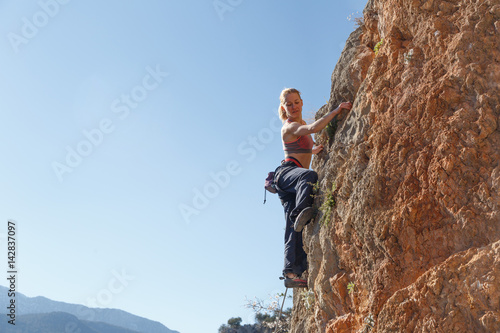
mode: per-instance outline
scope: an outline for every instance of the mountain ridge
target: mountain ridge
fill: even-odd
[[[63,312],[50,312],[52,313],[30,314],[22,315],[16,318],[16,324],[14,325],[9,324],[5,321],[0,322],[0,328],[3,333],[31,333],[35,331],[38,333],[57,333],[55,332],[74,333],[140,333],[139,332],[120,327],[113,325],[100,322],[80,321],[76,316]]]
[[[52,300],[43,296],[29,297],[19,292],[16,292],[16,315],[19,318],[25,315],[35,314],[66,313],[75,317],[81,322],[102,323],[112,325],[140,333],[180,333],[177,331],[171,330],[159,322],[138,316],[122,310],[109,308],[91,308],[83,305],[75,304]],[[0,304],[6,304],[10,301],[7,295],[8,288],[0,285]],[[6,314],[6,307],[2,307],[1,314]]]

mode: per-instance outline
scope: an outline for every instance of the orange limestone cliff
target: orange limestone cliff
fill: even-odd
[[[496,0],[370,0],[365,8],[360,26],[350,37],[332,76],[332,90],[329,103],[317,113],[318,118],[344,100],[354,101],[353,111],[342,115],[316,138],[326,149],[314,160],[313,167],[319,174],[319,189],[314,202],[320,213],[304,231],[305,248],[309,256],[308,292],[295,291],[291,333],[312,332],[500,332],[500,129],[500,2]]]

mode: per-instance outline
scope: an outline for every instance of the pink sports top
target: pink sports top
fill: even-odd
[[[301,136],[297,139],[293,141],[285,142],[283,142],[283,148],[285,152],[290,153],[312,153],[312,149],[314,145],[314,142],[310,134],[305,136]]]

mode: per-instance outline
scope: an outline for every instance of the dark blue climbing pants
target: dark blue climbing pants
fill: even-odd
[[[284,266],[283,274],[294,273],[300,276],[303,272],[307,270],[307,256],[303,248],[302,232],[294,232],[294,223],[297,216],[304,208],[312,206],[314,199],[312,196],[313,185],[317,182],[318,177],[315,171],[299,167],[300,163],[291,161],[285,161],[276,169],[274,181],[277,186],[278,194],[284,208],[286,223],[285,231]]]

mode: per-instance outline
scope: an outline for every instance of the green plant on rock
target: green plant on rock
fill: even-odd
[[[326,195],[325,199],[323,203],[319,209],[323,214],[320,221],[320,225],[328,225],[331,215],[336,204],[334,193],[336,189],[336,184],[334,183],[331,190]]]
[[[327,125],[325,129],[328,136],[328,141],[330,142],[334,137],[338,127],[338,123],[337,116],[335,116]]]
[[[316,198],[317,194],[318,195],[320,187],[319,182],[318,180],[316,183],[309,183],[307,184],[312,185],[312,192],[311,197]]]
[[[347,286],[348,294],[350,294],[354,292],[355,287],[355,283],[353,282],[349,282]]]
[[[374,49],[375,55],[377,55],[380,49],[383,44],[384,39],[383,38],[375,45]]]

